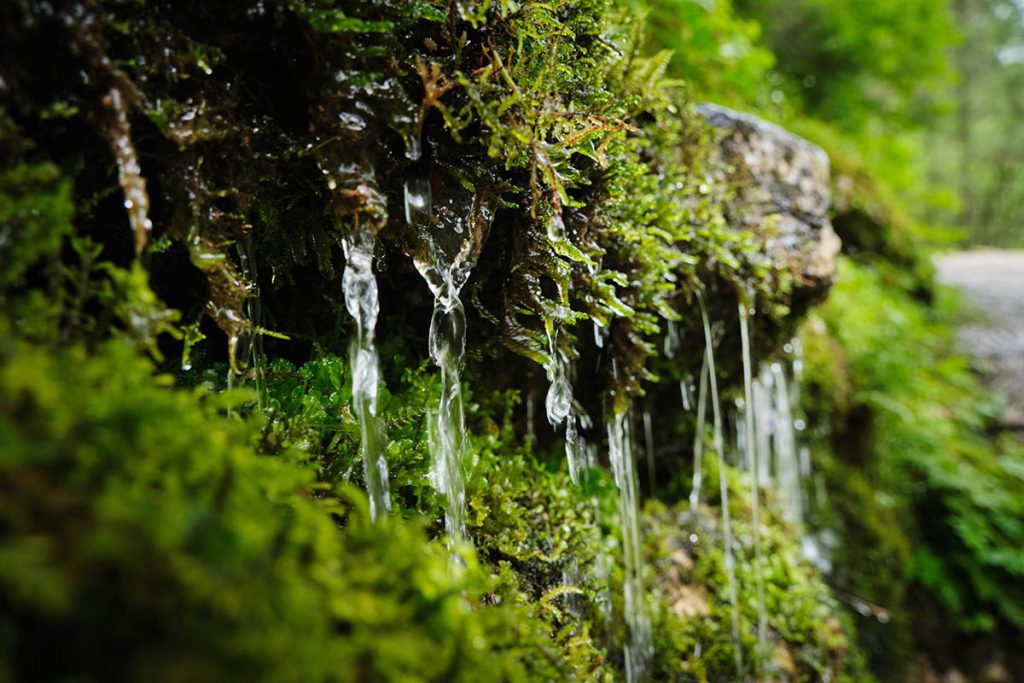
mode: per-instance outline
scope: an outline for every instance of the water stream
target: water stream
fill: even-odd
[[[138,155],[132,141],[127,105],[119,87],[112,87],[104,99],[104,104],[109,107],[113,114],[113,119],[110,144],[118,167],[118,180],[124,196],[124,206],[128,213],[129,222],[133,232],[136,255],[141,254],[147,243],[152,227],[152,222],[148,216],[149,202],[145,179],[142,175]]]
[[[741,301],[738,308],[740,325],[744,387],[744,434],[743,449],[750,479],[753,542],[754,548],[754,572],[758,612],[757,634],[759,645],[763,648],[767,641],[767,624],[761,550],[759,477],[760,473],[758,448],[754,425],[755,413],[753,391],[751,336],[751,312],[745,302]]]
[[[465,469],[470,465],[460,373],[466,342],[466,319],[460,292],[468,279],[493,215],[493,208],[479,196],[453,192],[444,196],[441,202],[431,202],[429,183],[424,179],[406,182],[406,214],[421,241],[420,250],[413,262],[434,296],[434,305],[428,340],[429,355],[440,371],[440,392],[436,405],[428,409],[428,446],[431,456],[430,479],[435,488],[445,496],[445,527],[451,546],[465,537]]]
[[[628,682],[643,680],[648,671],[653,653],[651,625],[644,601],[642,551],[639,523],[639,488],[632,448],[632,440],[628,412],[616,412],[607,422],[609,453],[614,477],[619,493],[619,509],[622,528],[624,567],[624,618],[628,633],[628,642],[624,649],[627,678]]]
[[[712,333],[706,306],[702,296],[698,292],[698,300],[701,312],[705,342],[705,362],[707,366],[713,415],[713,445],[718,459],[724,548],[724,562],[727,576],[728,596],[731,608],[731,636],[736,658],[737,671],[741,672],[743,668],[743,656],[740,639],[740,620],[735,565],[734,542],[729,504],[729,496],[727,478],[727,467],[724,449],[723,424],[717,384]]]
[[[379,308],[377,281],[372,269],[374,236],[364,229],[347,235],[343,243],[347,263],[343,275],[343,286],[346,308],[356,323],[356,334],[350,345],[350,363],[352,374],[352,407],[360,423],[361,437],[360,446],[372,519],[390,511],[390,494],[383,428],[377,413],[377,404],[380,370],[379,358],[375,343],[375,330]]]
[[[559,351],[557,346],[558,330],[549,325],[546,329],[549,349],[546,371],[550,386],[545,401],[546,415],[551,426],[556,429],[563,424],[565,425],[565,452],[571,480],[576,486],[580,485],[586,469],[586,445],[579,431],[579,418],[573,409],[573,391],[569,376],[571,369],[569,362]]]
[[[692,511],[696,511],[699,505],[703,474],[703,461],[705,438],[708,385],[708,354],[705,352],[700,375],[697,404],[697,413],[693,447],[694,460],[693,465],[693,483],[689,499]],[[687,409],[686,393],[683,399],[684,409]]]

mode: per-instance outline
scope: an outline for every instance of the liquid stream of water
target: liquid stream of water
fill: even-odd
[[[372,268],[374,237],[366,231],[360,231],[346,237],[343,244],[346,257],[346,265],[343,275],[343,286],[346,308],[356,323],[356,334],[350,345],[350,361],[352,376],[352,408],[359,421],[361,434],[360,446],[371,515],[373,519],[390,511],[391,505],[385,441],[382,425],[377,413],[377,404],[380,375],[380,362],[375,343],[375,330],[379,310],[378,287]]]
[[[747,306],[742,301],[739,305],[739,315],[744,385],[744,425],[746,437],[743,441],[744,450],[743,455],[748,467],[751,501],[754,554],[754,572],[758,613],[757,634],[759,644],[763,650],[767,642],[767,622],[765,604],[765,593],[762,566],[760,519],[759,464],[758,439],[754,438],[754,410],[751,342],[750,338],[751,316]]]
[[[643,586],[643,560],[639,521],[639,489],[627,412],[616,412],[607,422],[609,454],[615,482],[619,492],[619,510],[622,529],[624,568],[623,594],[624,598],[624,618],[628,633],[628,642],[624,648],[627,678],[629,682],[643,680],[650,667],[653,651],[650,619],[646,610]]]
[[[724,547],[724,561],[727,577],[728,594],[731,610],[731,637],[735,653],[736,664],[738,673],[743,670],[743,657],[740,639],[740,619],[735,564],[734,541],[731,520],[724,448],[723,425],[718,390],[714,356],[714,345],[708,313],[702,296],[698,295],[705,341],[705,362],[707,370],[713,416],[713,445],[718,459]]]

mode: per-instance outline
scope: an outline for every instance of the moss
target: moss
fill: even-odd
[[[646,55],[624,4],[600,1],[489,3],[294,0],[196,5],[186,14],[170,2],[99,2],[68,9],[14,2],[2,9],[0,219],[3,319],[0,341],[1,529],[2,665],[8,678],[53,677],[252,680],[612,680],[623,675],[622,577],[615,487],[597,467],[581,489],[569,483],[556,434],[525,417],[547,385],[548,333],[557,338],[557,353],[580,366],[574,407],[582,419],[623,409],[643,394],[663,424],[677,424],[673,381],[693,372],[698,352],[655,361],[671,320],[694,352],[701,347],[695,293],[702,291],[715,319],[732,320],[740,293],[757,297],[759,347],[766,352],[788,326],[792,276],[755,236],[729,228],[732,187],[707,182],[713,136],[691,112],[683,87],[666,76],[669,54]],[[460,241],[457,225],[470,231],[476,264],[463,293],[467,306],[468,530],[475,547],[458,548],[463,565],[453,570],[439,537],[441,503],[429,481],[424,407],[438,389],[424,343],[434,302],[411,260],[425,255],[424,231]],[[681,509],[652,504],[646,516],[658,675],[671,680],[722,680],[735,675],[714,508],[688,518]],[[350,368],[340,352],[350,331],[338,279],[345,236],[357,229],[374,233],[382,308],[379,330],[383,379],[379,401],[396,510],[392,518],[370,525],[362,496],[358,422],[350,411]],[[823,585],[797,554],[794,532],[771,518],[769,593],[776,653],[757,653],[746,630],[747,675],[784,674],[798,680],[857,671]],[[151,232],[132,227],[124,210],[125,145],[135,148],[148,191]],[[406,185],[430,188],[435,211],[408,221],[401,210]],[[736,378],[738,335],[730,324],[723,340],[723,377]],[[743,545],[741,593],[745,624],[752,620],[748,549]],[[605,329],[603,349],[591,342],[590,320]],[[688,532],[713,541],[693,549]],[[685,466],[665,489],[678,491]],[[747,511],[736,505],[741,536]]]
[[[119,342],[106,343],[88,358],[78,346],[55,356],[5,336],[1,360],[0,431],[4,439],[1,554],[5,641],[1,659],[7,676],[24,681],[71,675],[99,678],[258,680],[480,680],[565,680],[591,672],[593,652],[582,644],[559,646],[549,633],[552,608],[521,596],[516,577],[500,572],[491,580],[467,552],[465,569],[452,573],[443,547],[428,544],[419,523],[394,520],[371,526],[361,492],[318,485],[310,472],[283,458],[257,457],[251,445],[259,434],[252,426],[220,416],[228,397],[167,390],[131,347]],[[58,647],[62,657],[43,656]]]
[[[799,532],[784,522],[770,501],[762,510],[761,548],[768,636],[764,649],[757,643],[756,628],[759,616],[756,595],[750,507],[746,502],[749,490],[741,477],[729,468],[729,484],[735,546],[744,672],[737,675],[735,653],[730,634],[732,621],[719,510],[703,504],[695,514],[685,503],[669,507],[659,503],[648,504],[646,533],[649,553],[659,582],[656,629],[659,638],[656,648],[657,680],[734,680],[744,677],[782,677],[795,681],[837,680],[858,681],[870,679],[865,663],[849,639],[850,627],[839,619],[834,599],[818,572],[802,555]],[[718,467],[711,468],[708,489],[717,490]],[[712,496],[709,502],[717,506],[717,496]]]

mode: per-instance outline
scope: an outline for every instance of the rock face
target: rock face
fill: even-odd
[[[808,292],[824,293],[835,279],[836,261],[841,244],[830,222],[829,213],[831,200],[829,158],[821,148],[777,126],[756,117],[711,104],[701,104],[696,109],[708,123],[724,132],[719,151],[720,178],[736,188],[736,196],[730,203],[730,219],[733,224],[763,236],[770,252],[789,262],[801,288]]]

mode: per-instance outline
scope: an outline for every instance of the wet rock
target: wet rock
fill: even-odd
[[[718,181],[730,186],[736,194],[729,202],[729,218],[735,227],[747,229],[765,239],[770,253],[788,263],[805,294],[823,295],[834,280],[841,243],[830,222],[829,213],[831,199],[829,158],[821,148],[777,126],[756,117],[711,104],[701,104],[696,110],[712,126],[723,131],[717,159]]]

